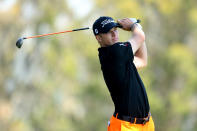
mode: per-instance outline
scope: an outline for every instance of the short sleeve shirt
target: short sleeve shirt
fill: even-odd
[[[107,47],[102,47],[98,49],[99,53],[99,57],[104,79],[110,93],[115,106],[115,112],[118,112],[119,114],[142,118],[147,116],[149,111],[149,104],[148,99],[145,88],[143,83],[133,62],[134,58],[131,45],[129,42],[119,42]]]

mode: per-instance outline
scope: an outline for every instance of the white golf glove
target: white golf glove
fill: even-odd
[[[137,21],[137,19],[135,18],[129,18],[134,24],[135,22],[137,26],[138,27],[141,29],[142,29],[142,26],[138,23],[136,23]]]

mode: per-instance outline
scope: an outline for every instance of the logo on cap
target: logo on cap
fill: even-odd
[[[106,24],[110,23],[114,23],[114,20],[111,19],[107,19],[101,22],[102,26],[102,29]]]
[[[98,29],[95,29],[95,33],[98,34]]]

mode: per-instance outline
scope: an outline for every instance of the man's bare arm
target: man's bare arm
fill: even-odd
[[[143,31],[141,26],[139,25],[134,25],[133,32],[133,34],[129,40],[128,40],[131,44],[134,56],[134,63],[136,67],[137,69],[138,67],[138,69],[146,66],[147,64],[147,50],[145,42],[145,35]],[[124,30],[129,31],[131,30],[131,25],[134,23],[128,18],[124,18],[126,19],[119,20],[118,23],[122,25]]]
[[[134,59],[134,63],[137,69],[143,68],[143,67],[147,66],[148,56],[147,55],[147,51],[146,44],[145,41],[135,54]]]
[[[133,33],[132,37],[128,40],[131,44],[134,56],[143,44],[145,40],[145,35],[143,31],[143,30],[138,27],[137,26],[136,24],[133,31]]]
[[[131,44],[133,52],[133,54],[135,54],[139,48],[140,48],[142,44],[145,40],[145,35],[142,29],[132,22],[129,18],[125,18],[125,19],[118,20],[118,22],[121,26],[122,24],[122,29],[127,31],[131,31],[131,27],[133,24],[133,32],[131,38],[128,40]]]

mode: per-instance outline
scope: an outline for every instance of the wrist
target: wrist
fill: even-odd
[[[136,27],[136,23],[133,23],[130,28],[132,32],[133,32]]]

